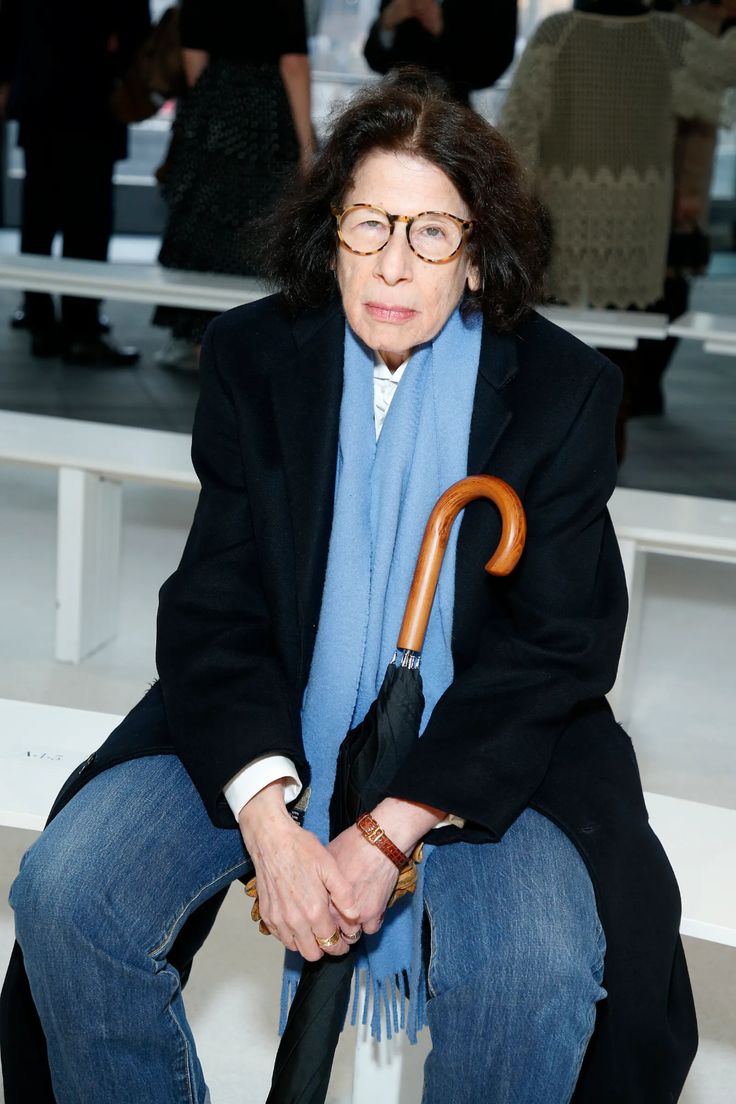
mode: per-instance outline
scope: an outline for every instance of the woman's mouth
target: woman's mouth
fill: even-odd
[[[404,323],[414,318],[419,312],[407,307],[397,306],[375,302],[369,302],[365,304],[366,309],[371,316],[377,320],[390,323]]]

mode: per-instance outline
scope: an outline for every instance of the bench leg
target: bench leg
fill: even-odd
[[[624,637],[616,682],[608,696],[608,700],[618,720],[623,724],[627,724],[630,718],[638,664],[639,641],[641,635],[646,554],[632,540],[621,540],[619,543],[626,579],[629,598],[629,611],[627,625]]]
[[[369,1025],[358,1024],[354,1060],[352,1104],[400,1104],[403,1032],[399,1032],[390,1040],[383,1039],[379,1045],[371,1038]]]
[[[55,653],[57,660],[78,663],[116,635],[122,500],[121,484],[84,471],[62,468],[59,472],[57,530],[57,600]]]

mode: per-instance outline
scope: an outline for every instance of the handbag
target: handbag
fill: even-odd
[[[136,52],[129,67],[113,88],[110,100],[112,112],[119,122],[126,124],[140,122],[155,115],[167,100],[178,97],[186,91],[186,81],[181,56],[179,29],[179,9],[176,4],[166,9]]]
[[[669,271],[689,273],[693,275],[703,274],[707,270],[710,260],[711,249],[709,236],[697,225],[689,227],[679,227],[672,230],[668,243],[667,266]]]

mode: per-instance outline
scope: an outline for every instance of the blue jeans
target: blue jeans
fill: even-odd
[[[428,1016],[432,1047],[425,1066],[425,1087],[422,1104],[569,1104],[595,1022],[595,1004],[607,994],[601,986],[605,941],[588,872],[574,845],[561,830],[536,811],[526,809],[497,844],[478,845],[459,843],[438,847],[429,858],[425,875],[425,905],[431,927]]]
[[[46,1035],[57,1104],[113,1101],[117,1104],[207,1104],[207,1089],[183,1006],[179,975],[166,956],[177,934],[193,910],[250,868],[238,830],[214,829],[185,770],[174,756],[159,756],[117,765],[90,781],[26,853],[10,896],[34,1000]],[[498,845],[438,847],[427,866],[426,897],[432,932],[429,1016],[433,1050],[427,1063],[423,1104],[567,1104],[593,1027],[595,1001],[601,998],[603,942],[588,875],[576,851],[563,834],[540,815],[527,810]]]

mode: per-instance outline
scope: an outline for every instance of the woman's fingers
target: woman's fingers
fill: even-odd
[[[326,851],[326,862],[324,874],[324,884],[330,896],[333,908],[351,929],[358,924],[360,910],[352,884],[341,872],[334,858]]]
[[[329,900],[324,885],[319,883],[313,898],[305,899],[280,895],[281,886],[276,888],[276,898],[270,897],[261,903],[261,914],[271,933],[289,949],[298,951],[307,961],[317,961],[323,954],[340,955],[347,953],[348,946],[342,935],[339,925],[330,911]],[[354,922],[350,930],[355,930]]]
[[[351,885],[340,872],[335,861],[315,836],[295,826],[291,822],[286,833],[280,836],[278,846],[272,840],[253,839],[253,845],[260,917],[274,936],[290,949],[299,951],[307,961],[316,961],[324,954],[341,955],[347,953],[348,945],[342,936],[331,906],[331,895],[335,894],[345,910],[343,928],[352,934],[358,926],[358,911]]]
[[[370,846],[353,826],[329,843],[329,851],[339,865],[340,870],[352,886],[359,910],[357,920],[364,934],[373,934],[380,929],[387,905],[395,886],[398,872],[392,862],[376,848]],[[357,929],[353,916],[342,913],[333,895],[332,904],[339,924],[343,932],[354,933]]]

